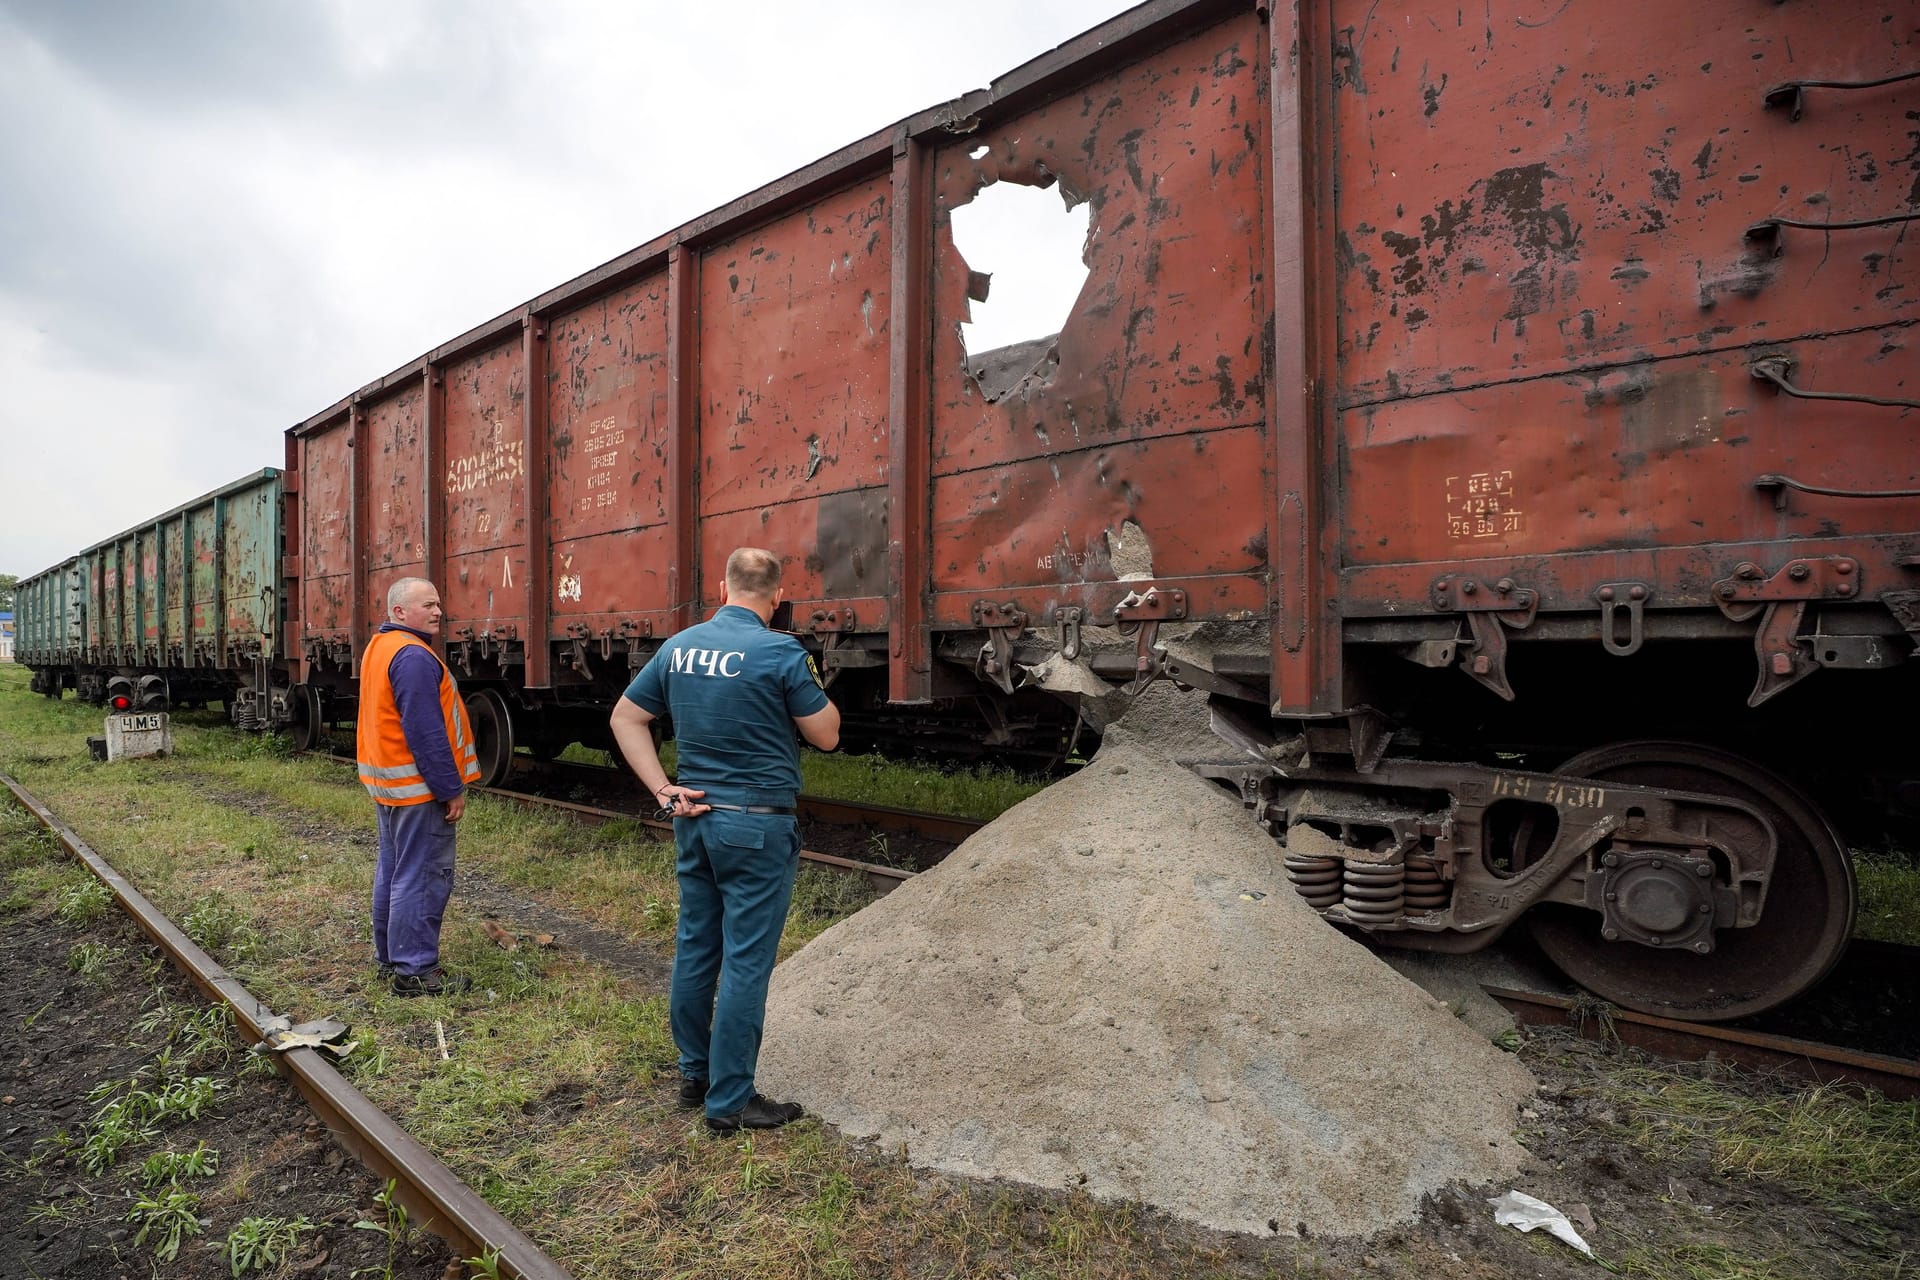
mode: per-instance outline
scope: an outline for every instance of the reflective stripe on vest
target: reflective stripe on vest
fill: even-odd
[[[396,630],[377,633],[367,647],[361,661],[357,749],[360,780],[377,803],[392,805],[422,804],[434,798],[408,746],[390,680],[390,665],[401,649],[414,644],[433,654],[432,648],[408,631]],[[440,668],[439,699],[454,763],[464,781],[474,783],[481,775],[465,711],[450,673],[434,653]]]

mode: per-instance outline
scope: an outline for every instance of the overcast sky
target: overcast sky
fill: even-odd
[[[0,0],[0,475],[0,572],[31,575],[86,546],[282,457],[282,431],[430,348],[682,223],[914,112],[965,93],[1129,7],[1125,0],[976,0],[960,9],[890,0],[744,0],[713,6],[591,0],[184,1]],[[994,302],[1007,307],[998,260]]]

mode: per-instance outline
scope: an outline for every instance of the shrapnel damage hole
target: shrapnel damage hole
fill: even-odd
[[[970,273],[968,314],[959,327],[969,372],[991,403],[1027,385],[1044,385],[1059,361],[1055,343],[1089,275],[1085,258],[1090,230],[1090,205],[1063,183],[1052,190],[1001,180],[985,187],[971,202],[955,208],[951,214],[954,244]]]

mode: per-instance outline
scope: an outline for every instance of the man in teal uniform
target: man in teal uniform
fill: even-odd
[[[673,819],[680,908],[670,999],[670,1025],[680,1056],[682,1105],[705,1107],[707,1127],[717,1132],[780,1127],[802,1116],[800,1105],[767,1100],[754,1087],[768,985],[791,896],[800,848],[795,806],[801,783],[795,730],[822,751],[838,745],[840,719],[807,652],[796,639],[767,626],[781,598],[779,562],[769,551],[740,547],[727,560],[721,607],[710,620],[674,635],[649,661],[616,704],[610,727],[628,763]],[[678,784],[668,782],[648,724],[670,716],[678,751]]]

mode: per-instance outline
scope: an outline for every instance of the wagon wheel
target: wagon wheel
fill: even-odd
[[[1838,961],[1850,936],[1855,910],[1855,884],[1849,855],[1822,814],[1789,783],[1752,762],[1714,748],[1671,742],[1638,742],[1601,748],[1570,759],[1558,772],[1575,777],[1723,796],[1751,806],[1774,828],[1778,848],[1761,918],[1751,927],[1718,930],[1709,955],[1602,939],[1598,914],[1567,906],[1541,907],[1528,915],[1532,934],[1545,953],[1574,981],[1615,1004],[1644,1013],[1698,1021],[1723,1021],[1745,1017],[1785,1003],[1813,987]]]
[[[312,751],[324,744],[327,736],[319,689],[307,684],[296,684],[290,689],[287,702],[290,719],[290,734],[293,747],[299,751]]]
[[[504,698],[496,690],[484,689],[468,696],[466,703],[481,774],[479,785],[497,786],[504,782],[511,772],[515,745],[514,725]]]

